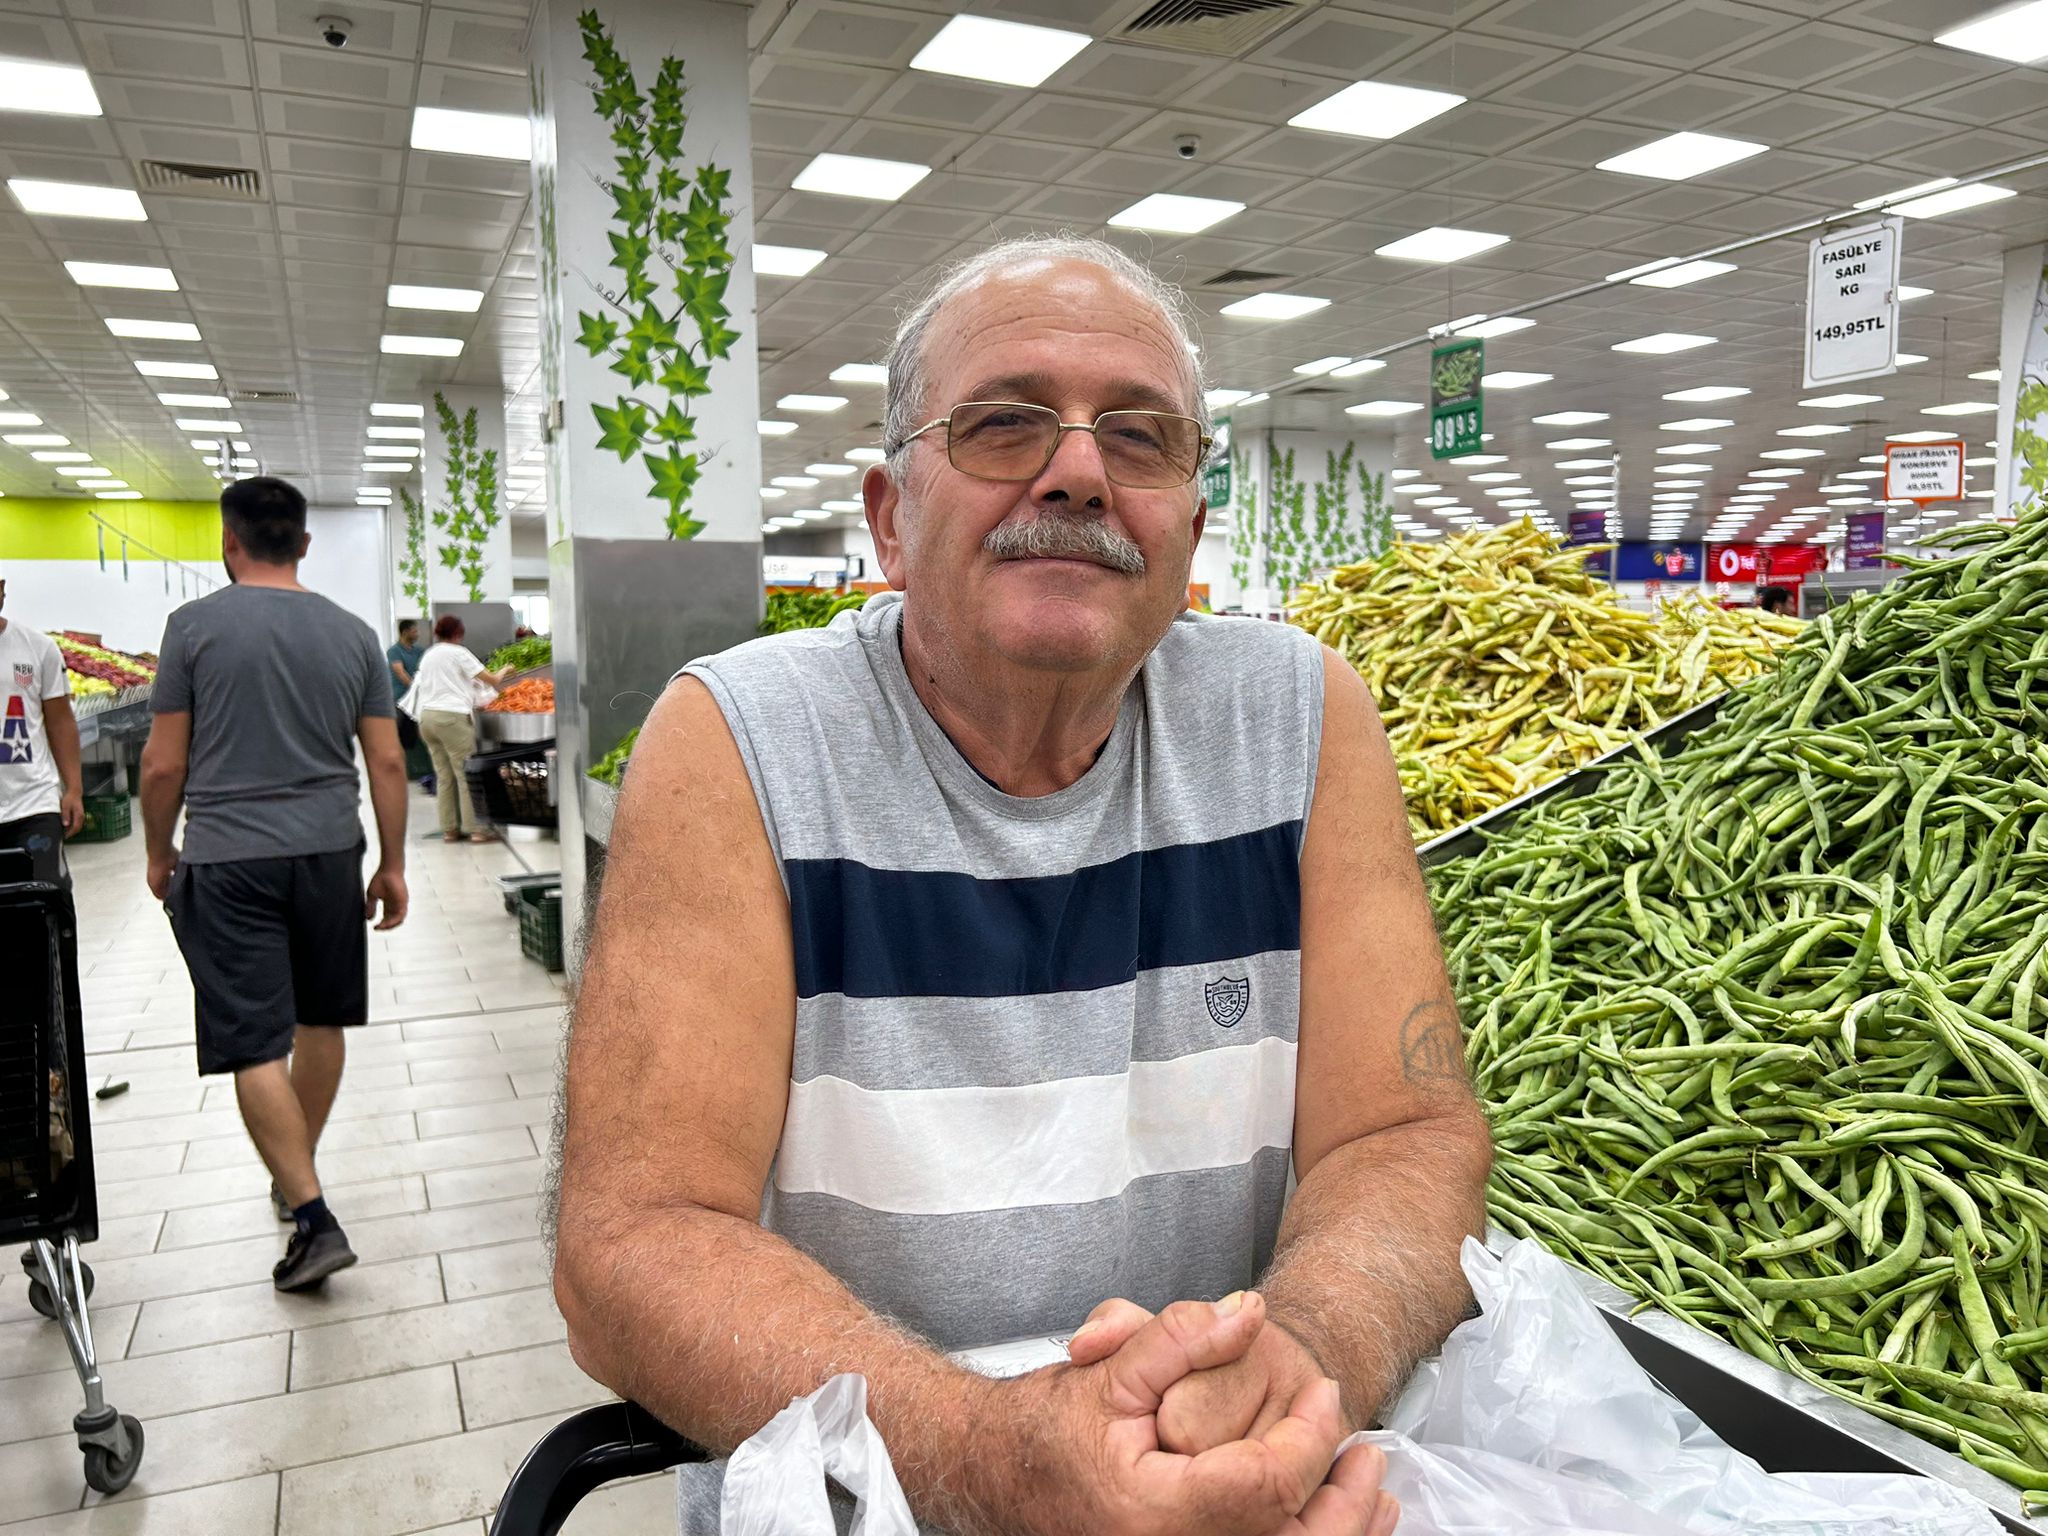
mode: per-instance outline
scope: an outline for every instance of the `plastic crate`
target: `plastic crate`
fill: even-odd
[[[84,825],[70,840],[77,843],[101,843],[124,839],[130,835],[132,828],[130,799],[124,794],[89,795],[84,798]]]
[[[561,888],[557,885],[524,887],[516,891],[521,950],[523,954],[553,972],[564,969]]]
[[[548,760],[554,741],[514,746],[472,755],[464,767],[478,819],[496,825],[557,826],[558,814],[550,793],[551,771]]]

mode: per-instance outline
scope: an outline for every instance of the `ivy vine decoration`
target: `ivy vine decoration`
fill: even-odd
[[[1251,454],[1248,449],[1233,448],[1231,452],[1233,497],[1230,536],[1233,577],[1241,593],[1251,585],[1251,564],[1258,538],[1258,515],[1256,490],[1250,479]]]
[[[414,611],[424,616],[429,610],[426,556],[426,517],[423,505],[408,487],[400,486],[399,497],[405,518],[406,550],[399,567],[402,588]]]
[[[608,312],[578,313],[579,343],[591,357],[611,356],[610,370],[626,378],[636,391],[590,407],[602,432],[598,445],[626,461],[639,454],[651,477],[649,497],[667,502],[666,529],[672,538],[692,539],[706,526],[685,511],[701,471],[698,453],[684,450],[697,436],[690,402],[709,393],[711,362],[729,356],[740,334],[729,325],[725,296],[735,259],[725,237],[731,221],[730,171],[707,164],[688,175],[680,163],[687,119],[683,60],[665,56],[646,95],[594,11],[579,15],[585,58],[598,77],[592,99],[617,148],[613,179],[606,183],[615,211],[609,237],[620,288],[602,293]],[[667,309],[654,271],[657,262],[673,281],[674,309]],[[685,320],[695,332],[694,344],[681,336]]]
[[[496,449],[478,450],[478,413],[472,406],[459,418],[440,391],[434,392],[434,405],[444,444],[445,470],[445,499],[432,510],[433,526],[442,535],[437,554],[443,567],[459,573],[471,602],[482,602],[486,549],[490,535],[503,520],[499,505],[497,472],[499,455]]]
[[[1384,473],[1373,473],[1361,464],[1358,469],[1362,505],[1361,512],[1361,528],[1362,540],[1355,558],[1366,558],[1379,555],[1392,547],[1395,540],[1392,507],[1386,493],[1386,477]]]

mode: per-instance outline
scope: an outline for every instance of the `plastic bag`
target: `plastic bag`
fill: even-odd
[[[2003,1527],[1981,1505],[1937,1480],[1897,1474],[1771,1474],[1726,1444],[1637,1364],[1560,1261],[1532,1241],[1514,1240],[1498,1259],[1476,1240],[1466,1240],[1461,1261],[1483,1315],[1458,1326],[1385,1417],[1386,1429],[1353,1437],[1379,1445],[1389,1457],[1385,1488],[1402,1502],[1401,1536],[1678,1536],[1682,1533],[1766,1533],[1770,1536],[1998,1536]]]
[[[733,1453],[724,1470],[719,1529],[722,1536],[834,1536],[837,1529],[826,1485],[828,1475],[856,1501],[850,1536],[917,1536],[917,1527],[879,1434],[866,1415],[866,1380],[858,1374],[840,1374],[805,1398],[798,1398]]]

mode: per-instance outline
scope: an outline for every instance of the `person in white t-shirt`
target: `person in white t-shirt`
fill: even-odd
[[[434,768],[440,829],[445,841],[495,842],[497,834],[479,825],[464,771],[467,760],[475,751],[474,709],[480,698],[487,703],[516,669],[510,666],[491,672],[462,642],[466,629],[455,615],[442,615],[434,624],[435,643],[425,651],[414,673],[414,685],[404,704],[417,721]]]
[[[69,885],[61,844],[81,828],[84,820],[80,762],[80,735],[70,701],[65,665],[57,646],[44,634],[0,615],[0,848],[28,852],[35,880]],[[7,583],[0,577],[0,610],[4,610]]]

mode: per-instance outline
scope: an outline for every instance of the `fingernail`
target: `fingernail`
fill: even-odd
[[[1332,1378],[1324,1377],[1321,1382],[1331,1414],[1341,1416],[1341,1390],[1338,1383]]]
[[[1086,1336],[1100,1328],[1101,1324],[1099,1320],[1093,1320],[1085,1323],[1070,1336],[1069,1347],[1078,1342]]]
[[[1240,1290],[1229,1294],[1214,1304],[1218,1316],[1233,1316],[1242,1308],[1246,1295],[1246,1291]]]

